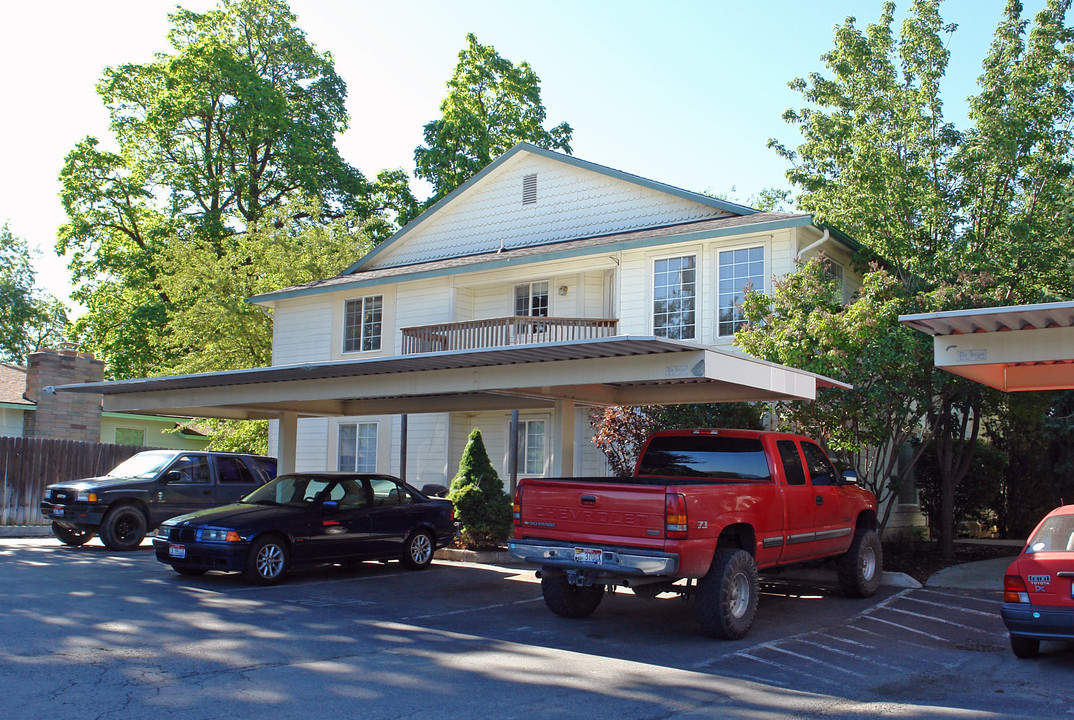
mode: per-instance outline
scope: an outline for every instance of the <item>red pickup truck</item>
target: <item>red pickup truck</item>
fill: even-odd
[[[632,477],[606,478],[521,479],[514,497],[514,535],[508,546],[511,556],[537,565],[545,603],[557,615],[575,618],[591,615],[609,587],[626,586],[639,596],[652,597],[664,592],[693,595],[699,624],[708,634],[729,639],[742,638],[752,624],[759,597],[758,571],[835,556],[842,591],[852,596],[867,597],[876,592],[881,578],[882,556],[877,530],[876,496],[859,486],[852,470],[840,475],[819,445],[804,436],[748,430],[694,430],[659,431],[647,440]]]

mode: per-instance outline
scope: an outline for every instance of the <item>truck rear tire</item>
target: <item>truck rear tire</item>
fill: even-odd
[[[571,618],[584,618],[593,613],[602,600],[605,590],[604,585],[594,585],[590,587],[580,587],[569,584],[565,574],[561,573],[546,574],[542,573],[541,586],[545,603],[552,612],[562,617]]]
[[[847,596],[863,598],[872,596],[879,588],[882,576],[882,549],[878,535],[875,530],[864,528],[857,528],[850,549],[837,560],[837,571],[839,583],[842,590]]]
[[[138,547],[145,537],[147,526],[145,517],[139,509],[130,504],[112,508],[105,516],[100,528],[100,535],[103,542],[109,549],[120,551],[132,550]]]
[[[718,549],[708,573],[697,581],[695,612],[704,632],[715,637],[734,640],[745,636],[752,624],[759,603],[759,584],[757,568],[753,557],[744,550],[733,548]]]

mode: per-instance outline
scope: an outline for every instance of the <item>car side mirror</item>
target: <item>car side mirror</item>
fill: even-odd
[[[848,469],[843,471],[841,479],[843,484],[848,484],[855,485],[859,484],[859,478],[857,472],[853,470]]]
[[[335,500],[325,500],[322,504],[323,509],[332,510],[338,509],[339,505],[339,502]]]
[[[161,477],[161,481],[165,484],[176,482],[180,481],[181,477],[179,472],[174,470],[166,473]]]

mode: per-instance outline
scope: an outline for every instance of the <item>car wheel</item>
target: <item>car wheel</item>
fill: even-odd
[[[1040,640],[1033,638],[1018,637],[1010,636],[1010,642],[1013,653],[1019,658],[1026,659],[1036,658],[1039,652]]]
[[[83,545],[94,537],[93,531],[68,528],[53,522],[51,526],[52,533],[64,544],[69,546],[76,547]]]
[[[261,585],[268,585],[280,582],[287,572],[289,563],[289,551],[287,545],[281,538],[270,536],[257,540],[250,549],[243,573],[246,579],[253,583]]]
[[[146,518],[139,509],[130,505],[125,505],[109,510],[105,517],[100,528],[101,539],[109,549],[120,551],[132,550],[138,547],[146,535]]]
[[[419,570],[426,569],[431,563],[434,552],[434,542],[431,536],[425,531],[416,531],[409,536],[404,544],[404,551],[402,557],[403,565],[412,570]]]
[[[697,582],[695,611],[703,631],[713,636],[733,640],[745,636],[752,624],[759,603],[759,583],[756,565],[752,556],[744,550],[732,548],[718,549],[710,570]]]
[[[204,575],[207,571],[206,569],[176,566],[172,566],[173,570],[177,573],[184,576],[199,576]]]
[[[605,585],[594,585],[590,587],[580,587],[572,585],[568,582],[566,575],[562,573],[548,573],[542,572],[541,587],[545,603],[552,612],[562,617],[571,618],[583,618],[592,614],[599,605],[605,592]]]
[[[878,535],[874,529],[857,528],[850,549],[837,559],[837,571],[839,583],[842,590],[847,596],[863,598],[872,596],[880,586],[882,571],[882,550]]]

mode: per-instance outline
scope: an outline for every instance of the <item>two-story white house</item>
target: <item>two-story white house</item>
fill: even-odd
[[[794,261],[824,251],[850,292],[852,239],[814,225],[810,215],[762,212],[521,143],[336,277],[251,298],[274,312],[273,368],[315,368],[319,377],[344,368],[368,368],[351,383],[385,388],[378,404],[375,392],[361,391],[370,401],[348,405],[362,414],[346,415],[347,403],[287,405],[283,395],[274,395],[277,408],[294,410],[282,422],[272,425],[271,452],[283,456],[293,451],[297,470],[351,470],[401,473],[414,484],[450,482],[472,427],[481,429],[490,456],[504,478],[508,477],[511,429],[516,426],[518,475],[604,474],[604,459],[591,440],[589,410],[603,404],[690,402],[774,397],[789,384],[780,367],[752,361],[745,364],[728,351],[742,320],[739,306],[746,286],[771,290],[772,278],[794,271]],[[617,362],[578,348],[626,347],[629,338],[648,339],[650,347],[710,350],[705,371],[693,355],[684,361],[660,360],[660,367],[618,375]],[[332,398],[355,397],[352,384],[339,378]],[[464,368],[450,364],[496,348],[496,354]],[[506,366],[514,366],[514,378],[501,387],[494,383]],[[707,377],[716,384],[698,385],[684,380]],[[810,388],[791,396],[809,398]],[[547,360],[562,364],[552,373]],[[547,355],[558,347],[567,355]]]

